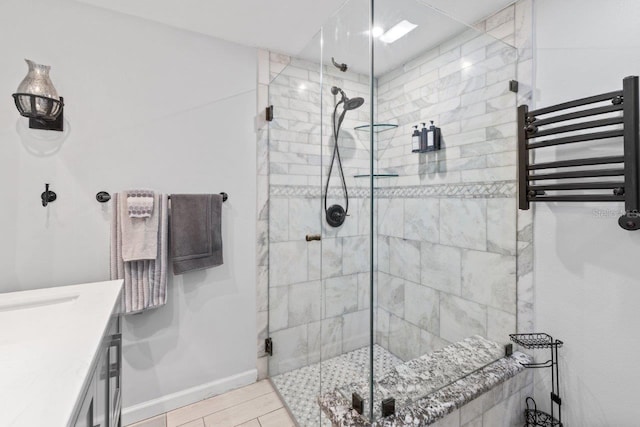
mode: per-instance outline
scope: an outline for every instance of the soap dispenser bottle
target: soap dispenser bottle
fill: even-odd
[[[414,130],[411,138],[411,142],[412,152],[420,152],[421,146],[421,135],[419,130],[418,129],[418,125],[413,126]]]
[[[428,143],[429,150],[440,150],[440,128],[434,126],[434,121],[430,121],[431,125],[429,129],[428,135],[428,139],[427,143]]]
[[[420,151],[423,152],[427,151],[428,147],[428,130],[426,127],[426,123],[422,123],[422,128],[420,132]]]

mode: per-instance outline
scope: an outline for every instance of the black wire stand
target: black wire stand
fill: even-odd
[[[526,427],[540,426],[545,427],[562,427],[561,416],[561,402],[559,387],[558,354],[558,348],[562,347],[563,342],[554,338],[546,333],[530,333],[526,334],[510,334],[510,337],[513,342],[527,349],[537,349],[550,348],[550,359],[541,363],[522,364],[528,368],[551,368],[552,376],[552,390],[550,394],[551,403],[550,406],[550,414],[537,409],[535,401],[533,398],[527,396],[525,413]],[[554,416],[557,408],[557,418]]]

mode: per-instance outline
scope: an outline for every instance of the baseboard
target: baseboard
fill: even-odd
[[[257,378],[257,369],[253,369],[241,373],[164,396],[138,404],[123,408],[122,411],[122,425],[125,426],[199,401],[234,389],[254,383]]]

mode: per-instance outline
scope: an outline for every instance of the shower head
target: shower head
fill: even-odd
[[[360,97],[355,97],[357,98],[349,99],[345,99],[344,105],[344,109],[347,110],[353,110],[358,108],[364,104],[364,99]]]
[[[345,110],[353,110],[358,108],[364,104],[364,98],[358,97],[351,99],[347,97],[345,92],[340,88],[334,85],[331,89],[331,94],[336,95],[341,94],[341,101],[344,105],[343,106]]]

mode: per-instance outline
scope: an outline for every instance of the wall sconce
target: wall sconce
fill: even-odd
[[[22,116],[29,118],[29,127],[34,129],[63,131],[63,109],[64,105],[63,98],[59,96],[49,77],[50,66],[37,64],[30,60],[26,59],[29,69],[27,74],[18,87],[17,92],[12,95],[14,99],[16,107]]]

